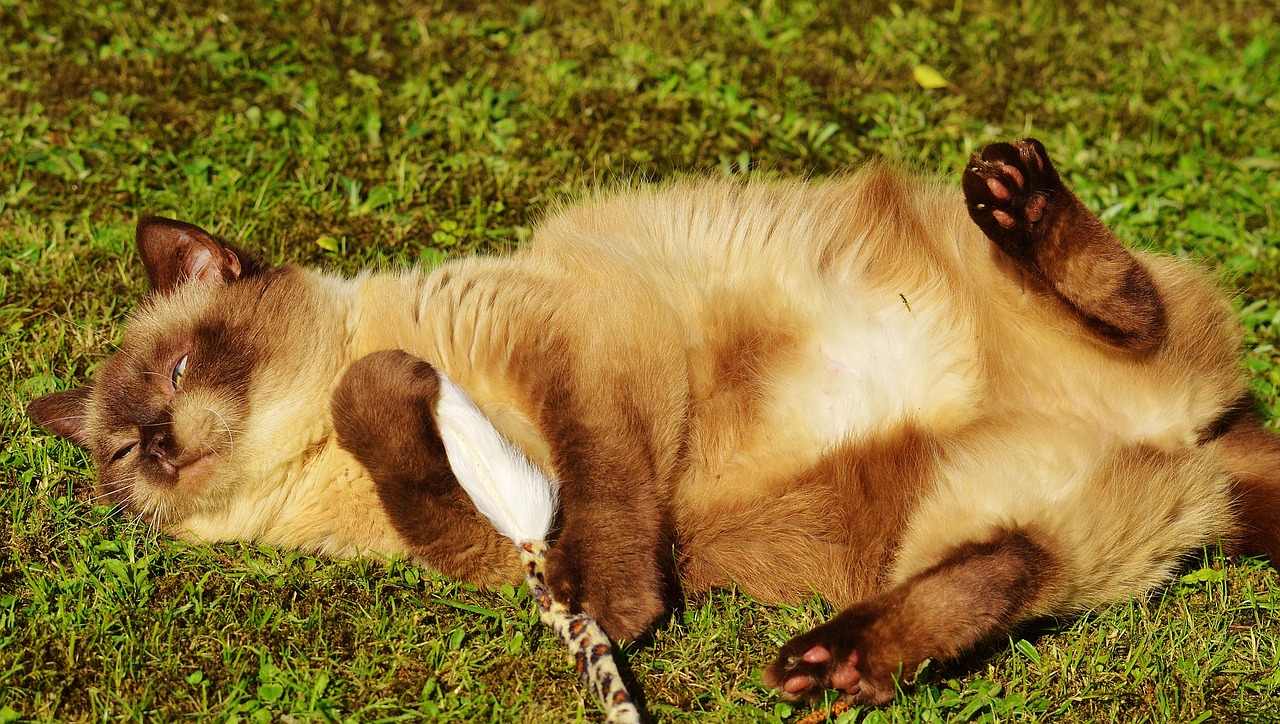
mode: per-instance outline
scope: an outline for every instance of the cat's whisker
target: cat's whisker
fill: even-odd
[[[143,507],[135,520],[136,524],[142,526],[145,534],[152,534],[155,530],[154,526],[158,516],[159,512],[163,505],[162,501],[157,501],[152,504]]]
[[[112,498],[117,491],[107,491],[95,494],[90,496],[87,501],[88,504],[93,505],[97,504],[101,500]]]
[[[125,503],[122,501],[115,501],[110,504],[109,509],[102,516],[99,523],[117,516],[125,507]]]
[[[92,495],[88,501],[92,504],[104,499],[111,499],[116,498],[133,487],[136,480],[136,474],[127,478],[121,480],[113,481],[114,488],[108,489],[104,489],[103,492]]]
[[[142,510],[139,508],[134,506],[133,504],[139,502],[134,497],[121,502],[122,512],[128,511],[130,513]]]
[[[139,502],[142,491],[131,484],[119,492],[128,492],[128,495],[121,501],[121,505],[132,509],[134,503]]]
[[[122,502],[113,507],[108,518],[122,523],[127,526],[128,524],[128,516],[133,513],[126,504]]]
[[[206,406],[204,409],[219,419],[227,435],[228,446],[233,453],[234,451],[234,437],[231,426],[223,415],[211,407]]]
[[[109,521],[113,519],[120,511],[122,506],[118,503],[116,503],[102,516],[91,524],[91,527],[96,527],[105,525]]]

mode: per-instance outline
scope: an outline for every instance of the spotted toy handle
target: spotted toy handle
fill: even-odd
[[[520,557],[524,566],[526,584],[536,602],[541,620],[561,636],[580,676],[605,711],[606,721],[612,724],[638,724],[642,721],[639,711],[626,688],[613,657],[612,645],[609,638],[592,618],[583,613],[572,614],[564,603],[553,598],[545,582],[545,566],[547,558],[547,544],[542,541],[522,541],[518,546]]]

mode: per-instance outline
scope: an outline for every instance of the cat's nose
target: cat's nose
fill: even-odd
[[[149,456],[163,461],[168,462],[168,434],[163,432],[158,432],[153,434],[145,441],[144,448],[145,453]]]

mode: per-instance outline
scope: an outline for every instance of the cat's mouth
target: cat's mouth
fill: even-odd
[[[217,456],[212,451],[188,461],[172,461],[168,459],[162,459],[158,461],[162,470],[174,480],[174,487],[183,487],[188,488],[202,484],[211,471]]]
[[[122,514],[130,516],[152,528],[162,529],[185,516],[191,503],[199,498],[199,494],[215,471],[220,456],[215,450],[190,456],[176,457],[161,456],[153,458],[147,471],[136,470],[131,474],[112,480],[101,480],[98,496],[114,502],[112,514]]]

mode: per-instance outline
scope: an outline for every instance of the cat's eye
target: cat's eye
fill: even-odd
[[[131,452],[133,449],[137,447],[138,442],[131,442],[118,450],[113,454],[110,460],[111,463],[117,462]]]
[[[187,368],[188,360],[189,355],[183,355],[179,360],[173,369],[171,375],[171,380],[175,388],[180,387],[180,382]]]

